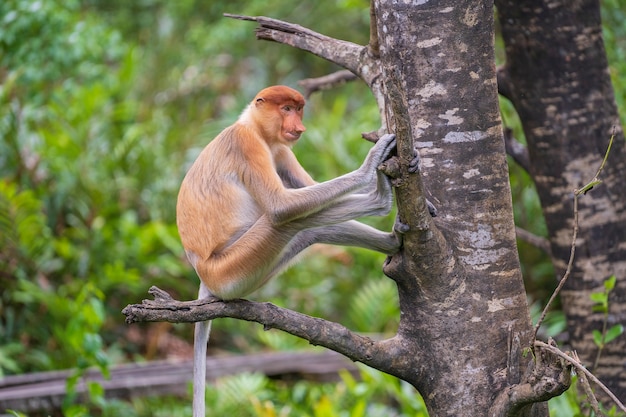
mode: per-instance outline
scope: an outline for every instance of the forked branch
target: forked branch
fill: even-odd
[[[259,25],[256,30],[256,35],[258,39],[270,40],[295,47],[312,53],[320,57],[337,64],[355,73],[360,75],[360,57],[366,47],[350,42],[332,38],[296,24],[262,16],[246,16],[231,14],[224,14],[225,17],[255,22]]]
[[[336,64],[348,70],[362,79],[373,91],[378,100],[379,79],[381,71],[376,55],[372,55],[371,46],[365,46],[327,36],[296,24],[262,16],[246,16],[231,14],[224,14],[225,17],[255,22],[259,25],[256,30],[256,35],[258,39],[268,40],[288,45],[311,53]]]

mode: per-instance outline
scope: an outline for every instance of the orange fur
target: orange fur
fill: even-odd
[[[240,297],[256,289],[270,277],[263,276],[273,265],[269,264],[264,268],[258,268],[269,258],[276,258],[290,237],[275,228],[266,213],[271,212],[274,202],[289,198],[277,170],[282,168],[296,173],[305,184],[312,185],[313,181],[300,166],[289,148],[305,129],[302,120],[304,98],[296,91],[284,86],[275,86],[261,91],[235,124],[226,129],[205,147],[188,173],[180,189],[177,207],[177,223],[183,244],[199,276],[212,294],[225,299]],[[237,282],[240,277],[249,277],[248,282]],[[254,226],[252,233],[243,233]],[[284,106],[291,106],[290,111],[284,110]]]
[[[328,182],[316,183],[298,162],[291,149],[306,129],[302,122],[304,99],[300,93],[286,86],[273,86],[260,91],[235,123],[219,134],[200,154],[183,180],[177,201],[177,223],[180,236],[188,258],[202,282],[198,297],[214,296],[226,300],[241,297],[255,290],[283,269],[302,250],[315,243],[359,246],[393,255],[399,248],[401,240],[395,233],[386,233],[352,220],[361,216],[389,214],[392,195],[390,180],[376,169],[395,145],[394,135],[386,135],[373,147],[359,169]],[[194,417],[204,416],[204,390],[206,366],[206,346],[210,331],[210,322],[198,322],[196,326],[196,338],[194,346]]]

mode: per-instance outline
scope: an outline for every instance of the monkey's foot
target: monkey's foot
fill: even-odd
[[[401,235],[403,235],[409,231],[410,230],[410,226],[409,225],[402,222],[400,220],[398,216],[396,216],[393,229],[394,231],[395,232]]]
[[[432,202],[431,202],[427,199],[426,198],[426,203],[431,217],[436,217],[437,215],[437,209]]]

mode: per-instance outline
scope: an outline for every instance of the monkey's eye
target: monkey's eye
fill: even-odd
[[[288,105],[287,105],[283,107],[283,110],[286,112],[290,112],[292,111],[292,107]]]

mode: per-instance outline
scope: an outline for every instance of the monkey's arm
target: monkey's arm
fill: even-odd
[[[321,211],[339,199],[347,195],[378,181],[377,167],[386,159],[395,145],[395,135],[385,135],[374,146],[359,169],[332,180],[297,189],[285,189],[279,176],[273,169],[269,172],[259,162],[251,162],[249,191],[268,216],[273,224],[277,226],[283,225],[295,220]]]
[[[317,184],[317,183],[300,164],[293,153],[288,147],[284,146],[277,151],[275,155],[277,173],[281,179],[285,188],[301,188]]]

